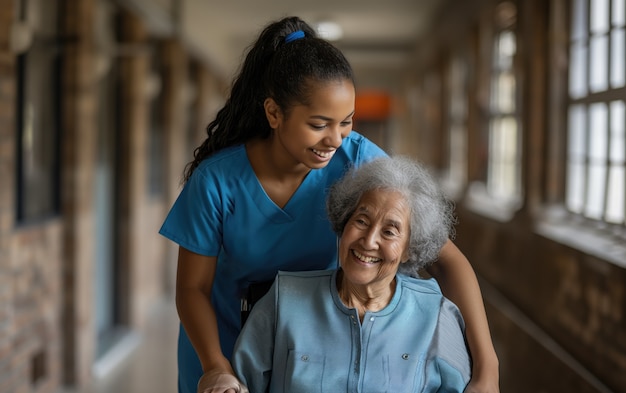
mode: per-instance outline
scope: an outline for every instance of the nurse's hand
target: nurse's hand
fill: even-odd
[[[475,364],[472,371],[472,376],[470,381],[463,393],[500,393],[499,384],[499,368],[497,360],[488,367]]]
[[[465,389],[463,393],[499,393],[499,388],[497,384],[494,384],[490,381],[485,382],[472,380]]]
[[[209,371],[201,377],[198,383],[197,393],[249,393],[247,387],[240,383],[238,379],[233,375],[227,372],[219,370],[212,371]]]

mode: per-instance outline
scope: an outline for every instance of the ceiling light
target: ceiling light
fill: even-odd
[[[343,31],[340,25],[334,22],[328,21],[321,21],[316,24],[315,27],[320,37],[330,41],[335,41],[341,39],[343,35]]]

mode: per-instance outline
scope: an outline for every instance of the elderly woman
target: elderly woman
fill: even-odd
[[[464,322],[456,306],[444,297],[435,280],[418,278],[418,271],[436,258],[442,246],[450,236],[454,222],[453,209],[427,171],[412,160],[401,157],[384,157],[352,170],[330,190],[327,205],[328,214],[334,229],[340,237],[338,254],[340,266],[337,270],[292,273],[280,272],[268,294],[259,301],[252,311],[236,344],[233,365],[238,376],[252,393],[275,392],[462,392],[470,378],[470,357],[464,338]]]

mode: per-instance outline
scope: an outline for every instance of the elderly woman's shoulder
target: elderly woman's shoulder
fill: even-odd
[[[311,271],[278,271],[276,278],[276,282],[278,282],[280,286],[291,285],[299,285],[296,283],[309,281],[310,282],[318,281],[321,279],[327,279],[333,275],[334,270],[315,270]]]
[[[438,310],[440,319],[452,321],[458,325],[464,326],[461,314],[457,306],[451,301],[444,296],[437,282],[434,278],[416,278],[398,273],[397,275],[399,283],[402,287],[402,297],[407,304],[418,304],[421,306],[415,309],[423,310],[432,307],[433,310]]]
[[[296,278],[319,277],[325,277],[333,274],[335,270],[331,269],[326,270],[322,270],[302,271],[278,271],[277,277],[292,277]]]
[[[407,289],[421,293],[442,296],[442,292],[440,287],[437,282],[434,278],[420,278],[412,277],[402,274],[398,273],[397,277],[400,281],[400,284]]]
[[[297,272],[279,271],[273,285],[275,296],[289,302],[296,302],[304,300],[302,299],[311,300],[316,296],[310,296],[315,294],[323,297],[327,295],[328,291],[321,290],[331,288],[332,279],[335,270],[315,270],[313,271],[303,271]],[[282,295],[288,294],[287,297]]]

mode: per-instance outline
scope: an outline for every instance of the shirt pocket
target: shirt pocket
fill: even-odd
[[[418,356],[408,353],[402,353],[398,354],[385,354],[374,360],[369,360],[364,371],[364,387],[366,391],[370,392],[406,393],[419,392],[418,388],[421,384],[423,380],[423,360]],[[373,387],[378,385],[378,388],[367,390],[367,387]]]
[[[293,350],[289,350],[285,372],[284,389],[285,392],[318,393],[323,393],[322,386],[323,388],[324,368],[326,360],[324,355]]]

